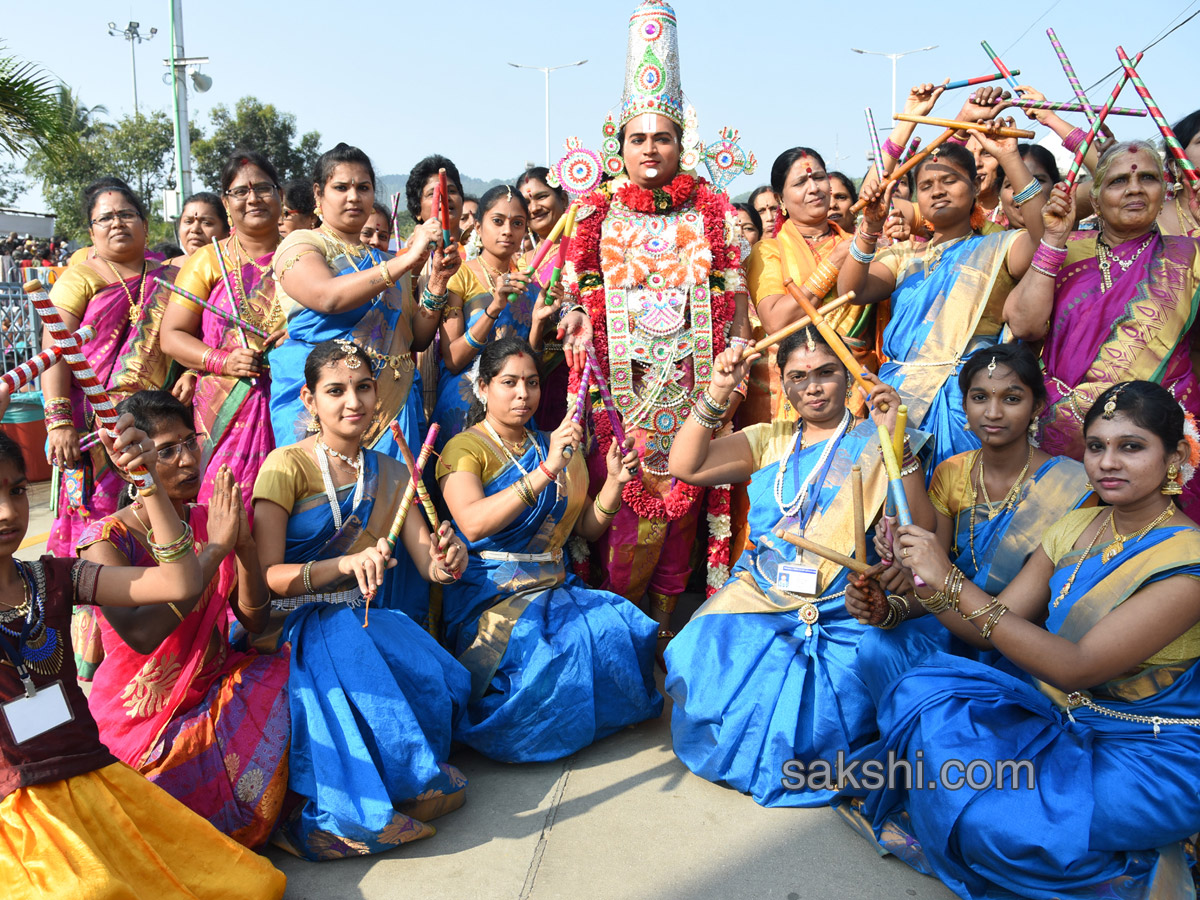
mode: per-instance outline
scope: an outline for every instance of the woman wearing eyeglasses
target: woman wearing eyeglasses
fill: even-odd
[[[98,619],[107,654],[87,701],[103,742],[115,756],[240,843],[253,848],[264,844],[273,829],[286,793],[290,720],[286,684],[289,673],[288,654],[241,653],[230,648],[229,631],[234,618],[250,632],[261,632],[267,624],[269,596],[237,483],[227,466],[213,474],[210,502],[198,505],[203,444],[192,423],[192,411],[165,391],[142,391],[123,401],[119,407],[156,445],[156,478],[180,517],[195,533],[204,589],[191,602],[138,607],[102,607]],[[107,566],[158,566],[151,549],[143,500],[137,499],[112,515],[92,520],[80,543],[80,557]]]
[[[51,299],[67,327],[73,332],[85,324],[95,329],[96,335],[81,348],[103,386],[111,392],[127,393],[164,387],[170,362],[159,346],[159,334],[167,290],[157,285],[156,276],[171,282],[177,271],[174,266],[146,259],[147,219],[141,200],[122,182],[109,178],[85,190],[83,199],[94,255],[66,270],[50,290]],[[49,463],[62,469],[58,514],[49,534],[48,552],[54,556],[74,557],[78,539],[91,517],[101,518],[114,512],[123,485],[98,444],[86,454],[80,451],[80,435],[96,428],[82,391],[65,362],[59,362],[42,376]],[[103,653],[86,618],[77,622],[77,660],[81,677],[89,680]],[[42,346],[53,346],[53,338],[44,330]]]
[[[276,443],[269,427],[270,379],[262,367],[262,354],[282,336],[283,316],[271,264],[280,239],[278,229],[281,210],[279,179],[273,165],[260,153],[240,150],[233,153],[220,172],[223,200],[236,232],[191,254],[181,268],[175,282],[182,288],[272,336],[267,340],[180,296],[174,295],[164,316],[162,342],[165,352],[190,370],[180,380],[179,399],[194,406],[197,427],[210,436],[211,456],[198,499],[203,504],[212,497],[213,481],[221,466],[229,466],[242,489],[244,503],[250,504],[253,484],[261,465]]]

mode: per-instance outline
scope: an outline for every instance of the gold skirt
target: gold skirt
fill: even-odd
[[[232,840],[123,763],[118,763],[68,779],[18,789],[0,801],[0,882],[5,900],[43,900],[52,896],[79,900],[191,900],[196,897],[217,900],[277,900],[283,896],[287,878],[268,861]]]

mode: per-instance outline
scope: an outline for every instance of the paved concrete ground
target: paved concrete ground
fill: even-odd
[[[949,900],[954,896],[937,881],[918,874],[894,858],[882,859],[829,809],[767,810],[743,795],[693,776],[670,751],[669,702],[662,718],[625,730],[561,762],[518,766],[496,763],[464,749],[451,759],[470,779],[465,807],[436,821],[439,834],[382,856],[323,863],[304,862],[272,847],[267,854],[289,877],[287,900],[607,900],[729,900],[742,898],[892,900]],[[31,490],[31,521],[22,559],[43,554],[49,525],[48,483]],[[687,610],[682,602],[676,616],[685,622],[696,602]]]

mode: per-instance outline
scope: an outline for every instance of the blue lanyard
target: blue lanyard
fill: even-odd
[[[26,697],[32,698],[38,694],[26,666],[22,647],[31,635],[35,624],[30,617],[26,617],[19,639],[14,647],[5,631],[0,631],[0,649],[14,667],[25,689]]]

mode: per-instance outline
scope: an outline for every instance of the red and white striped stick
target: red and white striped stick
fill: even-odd
[[[40,282],[32,279],[24,285],[24,291],[29,297],[31,303],[63,354],[64,358],[91,404],[96,420],[113,435],[118,418],[113,401],[98,379],[81,350],[75,335],[69,331]],[[128,471],[141,495],[148,496],[155,494],[158,487],[146,467],[139,466]]]
[[[1068,189],[1074,186],[1087,153],[1090,147],[1108,115],[1129,79],[1129,75],[1126,71],[1118,80],[1105,104],[1092,124],[1084,139],[1078,147],[1074,159],[1064,180]],[[1134,62],[1140,61],[1143,55],[1139,53]]]
[[[1194,191],[1200,191],[1200,173],[1191,161],[1156,103],[1135,68],[1135,63],[1130,61],[1122,47],[1118,46],[1116,50],[1118,56],[1127,77],[1133,81],[1136,90],[1150,115],[1154,120],[1163,136],[1165,144],[1175,159]],[[1139,53],[1138,60],[1142,57]]]
[[[43,351],[0,376],[0,381],[9,386],[11,393],[15,393],[41,375],[63,357],[63,350],[56,346]],[[90,326],[85,326],[74,333],[73,337],[80,345],[95,338],[95,330]]]

